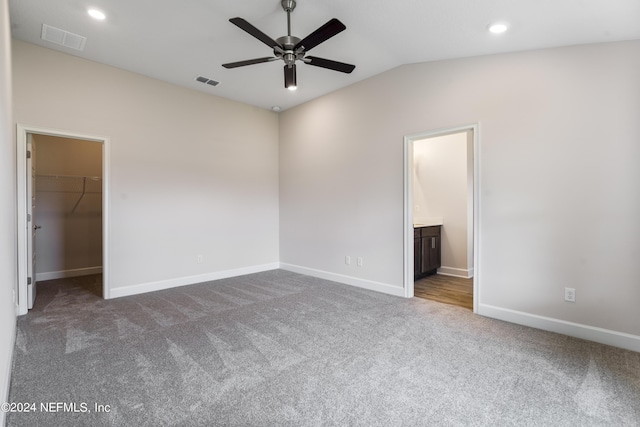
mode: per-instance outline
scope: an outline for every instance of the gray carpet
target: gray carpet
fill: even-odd
[[[477,316],[465,309],[420,299],[407,300],[278,270],[108,301],[98,297],[100,276],[52,281],[41,285],[36,306],[28,315],[19,318],[10,396],[12,402],[36,402],[36,413],[8,413],[7,426],[199,426],[383,426],[454,425],[477,426],[640,426],[640,354]],[[50,402],[61,412],[42,412],[42,402]],[[110,412],[95,412],[94,404],[109,405]]]

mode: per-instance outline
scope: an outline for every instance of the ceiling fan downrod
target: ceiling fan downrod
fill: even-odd
[[[296,1],[294,0],[282,0],[281,5],[284,10],[287,14],[287,30],[288,28],[287,35],[291,37],[291,23],[290,16],[291,12],[295,9],[296,5]]]

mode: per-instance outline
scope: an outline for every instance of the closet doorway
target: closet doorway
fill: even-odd
[[[18,300],[19,314],[25,314],[37,300],[38,287],[42,290],[60,280],[76,280],[99,296],[108,298],[107,271],[107,194],[106,167],[107,139],[62,132],[50,131],[18,126],[18,156],[24,147],[25,159],[23,168],[18,168],[19,197],[24,201],[24,227],[25,233],[19,237],[19,278],[20,282]],[[23,217],[20,211],[19,220]]]

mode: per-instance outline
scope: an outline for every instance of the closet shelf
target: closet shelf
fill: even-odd
[[[61,175],[35,175],[35,190],[37,194],[39,192],[79,194],[79,197],[71,210],[72,215],[74,213],[83,199],[88,194],[95,194],[97,195],[102,193],[102,178],[98,176],[83,176]]]
[[[102,178],[98,176],[84,176],[62,175],[35,175],[35,186],[36,192],[50,192],[73,193],[102,193]]]
[[[57,179],[82,179],[99,180],[103,179],[99,176],[90,176],[68,175],[52,175],[42,174],[38,174],[37,173],[36,178]]]

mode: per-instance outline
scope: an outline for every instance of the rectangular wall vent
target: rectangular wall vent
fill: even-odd
[[[61,29],[44,24],[43,23],[42,28],[41,38],[46,41],[47,41],[73,49],[81,51],[84,49],[87,38]]]
[[[213,80],[206,77],[201,76],[197,76],[195,80],[199,82],[207,84],[212,86],[216,86],[220,83],[217,81]]]

